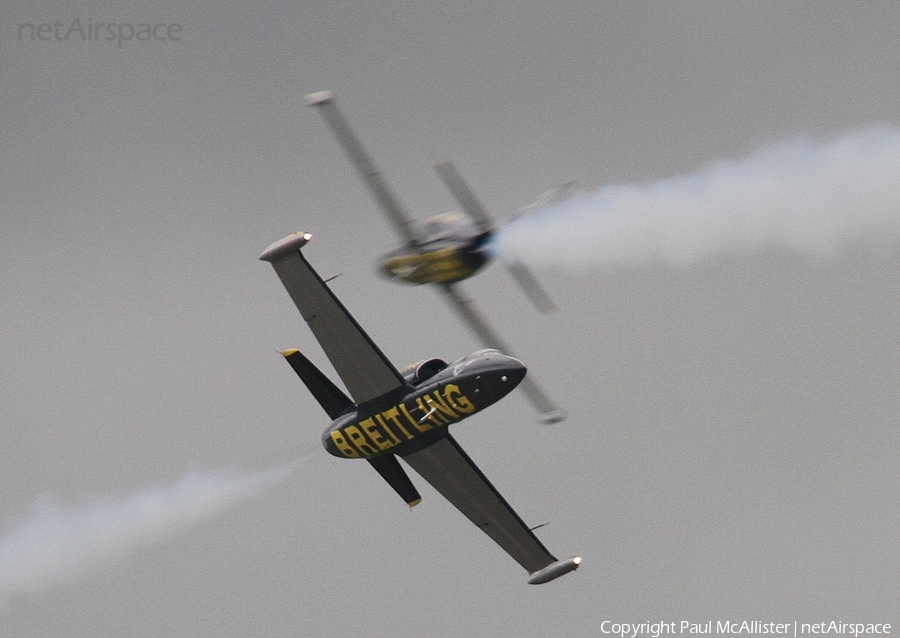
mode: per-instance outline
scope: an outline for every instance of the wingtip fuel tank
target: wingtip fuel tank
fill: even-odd
[[[308,94],[304,97],[309,105],[314,105],[332,102],[334,99],[334,94],[332,91],[324,90]]]
[[[582,560],[580,556],[576,556],[568,559],[559,560],[544,568],[531,574],[528,583],[531,584],[542,584],[548,582],[575,570],[580,566]]]
[[[298,250],[312,239],[312,234],[307,232],[297,232],[289,236],[270,245],[262,254],[259,259],[265,261],[274,263],[280,257],[284,255]]]

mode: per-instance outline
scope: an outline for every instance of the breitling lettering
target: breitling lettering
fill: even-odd
[[[396,445],[415,438],[418,434],[449,425],[474,412],[476,408],[455,384],[449,384],[418,397],[409,404],[402,402],[386,410],[331,432],[330,436],[336,448],[347,458],[369,457],[388,450]]]

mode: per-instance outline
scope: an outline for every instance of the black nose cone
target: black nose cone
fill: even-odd
[[[509,383],[514,387],[518,385],[525,377],[527,370],[526,366],[519,360],[508,356],[509,362],[509,367],[505,375],[500,375],[507,378],[503,381]]]
[[[524,364],[519,360],[497,352],[493,352],[486,357],[487,369],[478,377],[489,395],[496,400],[512,391],[524,378],[527,370]]]

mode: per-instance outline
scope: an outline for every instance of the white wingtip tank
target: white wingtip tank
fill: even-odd
[[[569,559],[560,560],[538,571],[531,574],[528,583],[531,584],[542,584],[548,582],[575,570],[580,566],[582,560],[580,556],[576,556]]]

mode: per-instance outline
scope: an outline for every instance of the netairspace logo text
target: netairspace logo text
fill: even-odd
[[[746,621],[707,621],[698,623],[687,621],[624,623],[608,621],[601,622],[601,633],[626,638],[636,638],[641,635],[656,638],[668,635],[714,635],[718,636],[737,635],[783,635],[797,637],[805,635],[835,635],[859,637],[865,635],[891,635],[891,625],[884,623],[849,623],[834,621],[815,623]]]
[[[83,23],[78,17],[68,22],[59,21],[38,23],[24,22],[18,23],[17,36],[18,41],[65,42],[115,42],[117,47],[122,47],[123,43],[131,41],[142,42],[178,42],[182,39],[183,28],[178,22],[165,23],[94,22],[92,18]]]

